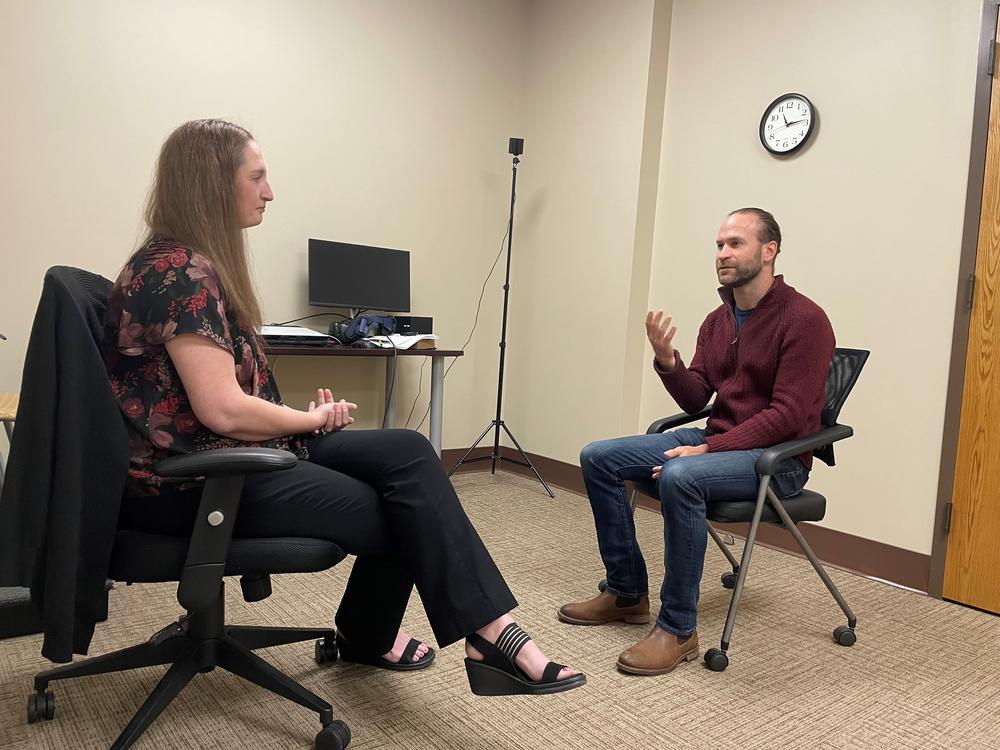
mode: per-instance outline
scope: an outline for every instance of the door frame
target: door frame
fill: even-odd
[[[993,77],[990,73],[991,51],[996,38],[999,0],[983,0],[976,79],[969,172],[957,287],[940,465],[928,586],[928,594],[936,598],[942,598],[947,545],[945,529],[947,505],[952,501],[962,409],[962,402],[971,313],[971,308],[967,305],[968,279],[975,271],[986,159],[986,151]],[[1000,59],[994,64],[1000,67]]]

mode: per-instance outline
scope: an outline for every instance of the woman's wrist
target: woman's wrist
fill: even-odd
[[[309,413],[313,418],[314,423],[310,426],[313,432],[323,433],[325,432],[324,428],[327,422],[327,413],[320,409],[316,409]]]

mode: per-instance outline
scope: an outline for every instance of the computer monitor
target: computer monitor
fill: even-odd
[[[405,312],[410,310],[410,271],[408,251],[336,242],[310,238],[308,244],[308,302],[314,306],[337,307],[392,312]]]

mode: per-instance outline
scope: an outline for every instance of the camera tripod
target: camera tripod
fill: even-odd
[[[502,418],[503,381],[506,347],[506,336],[509,302],[511,251],[513,231],[513,220],[516,190],[517,167],[520,161],[519,157],[523,152],[523,138],[510,138],[509,152],[512,156],[512,180],[506,256],[506,273],[503,288],[504,292],[499,364],[496,415],[458,462],[448,473],[449,477],[462,465],[484,460],[491,460],[491,474],[495,474],[497,461],[505,461],[529,468],[543,486],[550,497],[556,497],[551,489],[533,465],[517,440]],[[494,431],[493,446],[490,455],[472,458],[468,457],[492,429]],[[500,439],[501,429],[510,438],[522,460],[507,457],[500,454]]]

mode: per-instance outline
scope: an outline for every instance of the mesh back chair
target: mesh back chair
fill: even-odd
[[[322,572],[344,559],[345,552],[329,541],[312,538],[231,538],[245,475],[250,473],[287,470],[296,464],[297,458],[287,451],[259,448],[236,448],[205,451],[166,459],[155,465],[156,473],[169,477],[206,477],[194,526],[188,538],[117,529],[107,578],[128,583],[178,581],[177,599],[187,613],[141,644],[39,673],[34,679],[34,692],[28,696],[28,723],[54,718],[54,697],[48,686],[51,681],[166,664],[169,669],[110,748],[120,750],[130,747],[195,675],[219,667],[318,713],[323,728],[316,737],[317,750],[343,750],[352,738],[345,722],[333,720],[331,705],[253,653],[254,649],[316,639],[315,660],[320,663],[335,661],[337,654],[334,629],[234,626],[224,623],[224,575],[240,575],[244,600],[258,602],[271,594],[269,573]],[[112,282],[77,268],[51,268],[45,282],[65,285],[83,313],[101,321]],[[75,457],[53,454],[55,463]],[[93,345],[101,349],[96,330]]]
[[[723,671],[729,665],[727,653],[759,523],[763,521],[785,528],[790,532],[848,619],[847,625],[840,625],[833,632],[833,638],[839,645],[850,646],[856,642],[856,617],[797,527],[803,521],[819,521],[825,516],[826,500],[822,494],[806,489],[792,497],[780,500],[770,487],[770,480],[781,461],[809,451],[829,466],[835,466],[833,443],[853,436],[853,428],[837,423],[840,411],[857,380],[870,352],[865,350],[836,348],[831,362],[825,387],[825,404],[821,417],[821,429],[812,435],[767,448],[758,458],[755,468],[760,479],[756,501],[714,501],[706,506],[709,534],[730,563],[732,570],[721,576],[722,584],[733,592],[719,649],[711,648],[705,652],[705,662],[713,671]],[[741,560],[735,558],[716,529],[711,525],[713,521],[719,523],[750,523]],[[697,413],[675,415],[652,422],[646,434],[655,434],[707,418],[711,412],[711,405]],[[659,501],[654,482],[635,482],[631,502],[634,511],[639,492]],[[601,581],[599,588],[604,589],[607,581]]]

